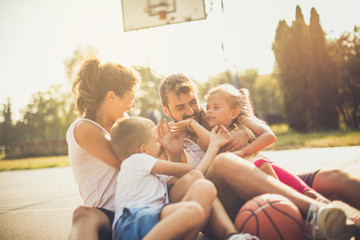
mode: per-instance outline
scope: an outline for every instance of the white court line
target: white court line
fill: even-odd
[[[66,211],[71,210],[73,211],[76,207],[72,208],[58,208],[46,209],[42,209],[26,210],[20,210],[4,211],[0,211],[0,214],[7,213],[7,214],[10,213],[19,213],[34,212],[38,212],[55,211]]]
[[[0,208],[10,206],[16,206],[21,205],[19,206],[28,205],[32,205],[40,203],[39,201],[35,202],[24,202],[10,203],[0,204]],[[68,200],[78,198],[81,200],[82,199],[78,196],[74,196],[70,197],[63,198],[52,200],[48,200],[50,203],[50,201],[52,202],[57,201]],[[40,202],[43,203],[45,202]]]

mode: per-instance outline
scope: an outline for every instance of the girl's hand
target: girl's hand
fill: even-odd
[[[187,120],[183,120],[176,123],[174,122],[169,124],[171,131],[174,135],[177,135],[183,133],[187,130],[188,130],[188,126],[191,120],[194,120],[192,119],[185,119]]]
[[[231,136],[227,129],[222,125],[214,127],[211,132],[210,137],[210,141],[209,148],[211,147],[215,147],[219,149],[231,141]]]

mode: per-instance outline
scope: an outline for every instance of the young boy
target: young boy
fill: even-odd
[[[160,147],[155,126],[151,120],[139,117],[132,117],[118,121],[111,131],[111,145],[114,152],[122,162],[121,169],[118,176],[115,203],[115,218],[113,226],[114,239],[194,239],[208,221],[217,192],[214,186],[210,181],[203,179],[198,180],[193,183],[180,203],[169,204],[167,188],[167,183],[177,180],[169,176],[181,177],[194,168],[184,163],[177,163],[157,159]],[[215,157],[213,153],[230,140],[230,134],[223,128],[215,128],[212,133],[210,143],[213,147],[212,153],[205,156],[205,164],[210,159]],[[236,230],[234,226],[230,226],[230,239],[236,239]],[[206,166],[202,164],[202,170],[207,171]]]

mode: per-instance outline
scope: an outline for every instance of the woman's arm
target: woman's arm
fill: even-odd
[[[262,122],[252,119],[253,118],[244,117],[243,122],[243,124],[253,131],[256,136],[257,136],[255,140],[244,147],[240,150],[233,152],[236,154],[241,157],[243,157],[259,151],[264,149],[268,147],[273,144],[276,140],[276,136],[275,135],[272,131],[269,126]]]
[[[111,140],[104,131],[97,126],[90,122],[86,121],[81,121],[75,126],[75,130],[74,132],[76,140],[81,147],[107,164],[116,168],[120,168],[121,162],[112,151],[110,143]]]

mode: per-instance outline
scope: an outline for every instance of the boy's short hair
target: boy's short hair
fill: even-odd
[[[143,144],[148,143],[151,137],[151,129],[155,128],[155,124],[151,120],[141,117],[132,117],[119,120],[115,123],[111,131],[111,146],[113,151],[122,162],[124,160],[133,154],[138,152],[138,148]]]
[[[192,91],[196,94],[197,94],[198,90],[194,82],[189,78],[185,75],[181,73],[177,73],[179,74],[174,74],[170,75],[164,79],[161,83],[159,87],[159,91],[162,105],[168,107],[168,95],[170,92],[174,92],[176,96],[179,96],[181,93],[186,94]]]

